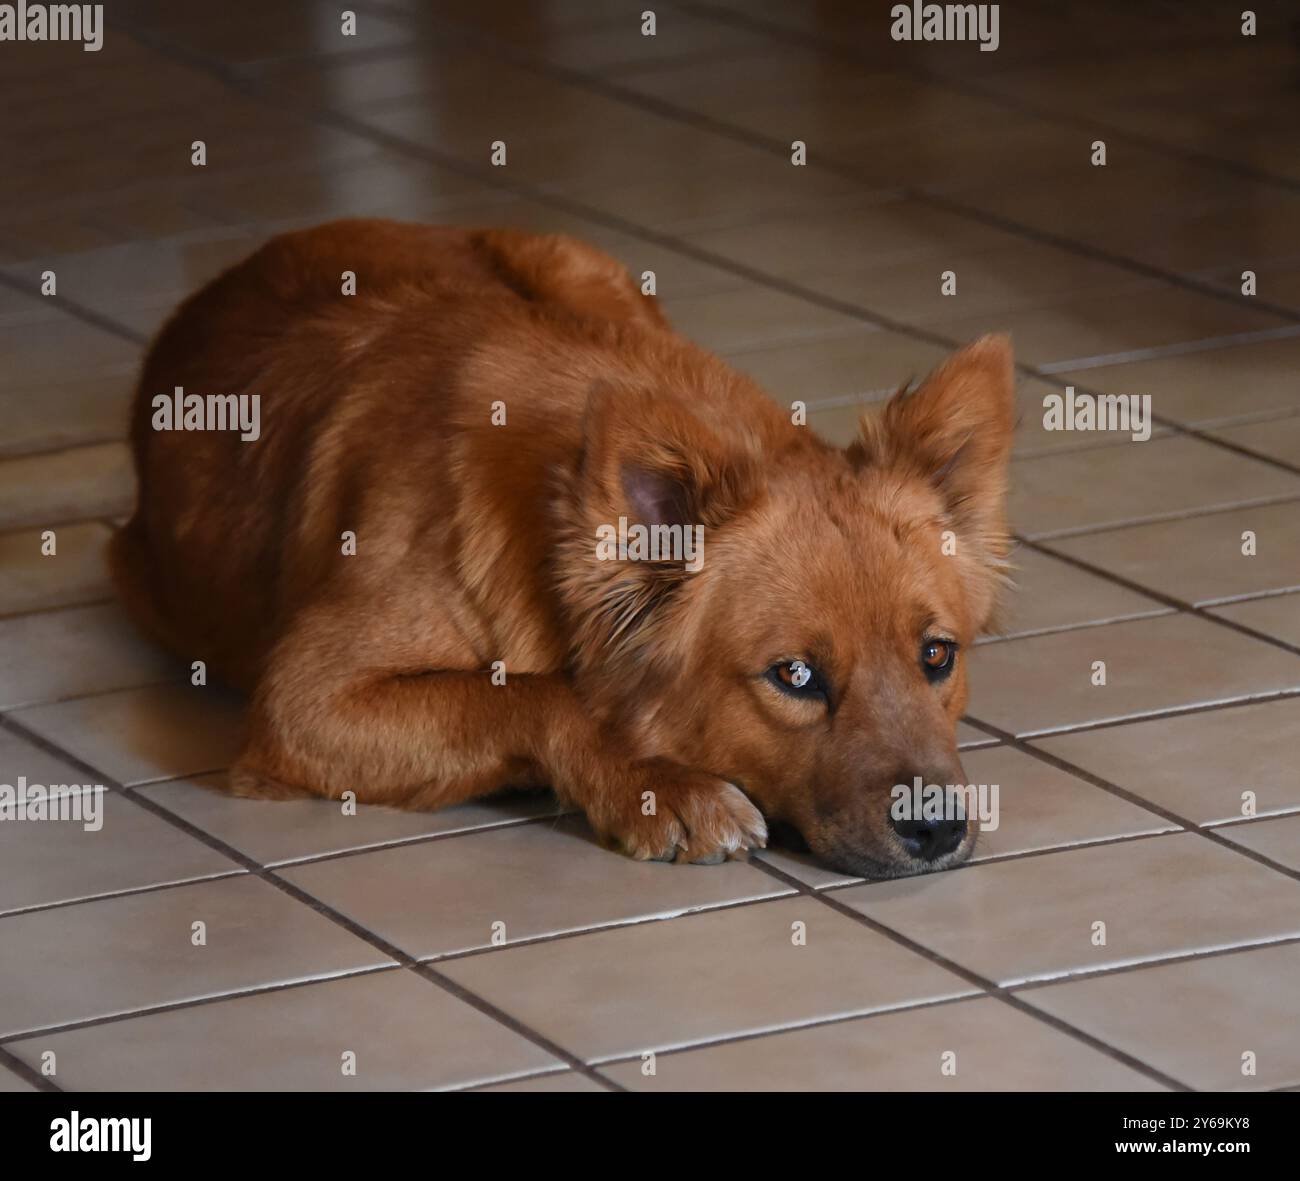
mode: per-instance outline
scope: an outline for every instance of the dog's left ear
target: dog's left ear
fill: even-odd
[[[863,418],[860,439],[849,448],[849,458],[857,466],[899,466],[931,482],[941,494],[957,540],[957,556],[966,562],[975,621],[982,627],[992,611],[1009,544],[1005,514],[1009,459],[1015,427],[1014,363],[1011,342],[1008,336],[985,336],[956,353],[912,391],[894,396],[878,416]]]

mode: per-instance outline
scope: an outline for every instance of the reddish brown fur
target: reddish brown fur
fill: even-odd
[[[949,680],[932,686],[918,666],[917,645],[934,628],[968,644],[990,618],[1007,541],[1002,516],[1012,421],[1010,346],[991,337],[961,352],[914,393],[893,400],[847,453],[824,443],[744,377],[677,336],[614,260],[569,238],[352,220],[278,238],[185,302],[152,346],[138,390],[132,434],[140,480],[140,508],[113,543],[119,589],[143,625],[187,660],[199,660],[253,695],[249,741],[230,779],[239,795],[356,794],[363,801],[431,809],[513,785],[548,785],[583,809],[601,835],[636,856],[714,860],[765,842],[765,816],[795,825],[825,860],[860,873],[918,869],[888,828],[888,789],[918,773],[940,783],[961,782],[953,732],[966,698],[964,655]],[[706,559],[697,574],[670,563],[596,561],[596,529],[623,516],[703,523]],[[151,399],[180,385],[189,393],[261,395],[262,438],[243,443],[235,432],[154,432]],[[831,707],[782,694],[765,675],[774,662],[815,662],[832,684]],[[356,271],[358,295],[339,294],[343,271]],[[942,530],[957,534],[956,556],[941,553]],[[343,555],[343,531],[357,533],[357,555]],[[492,684],[491,662],[504,662],[506,684]],[[507,425],[491,423],[496,401],[506,404]]]

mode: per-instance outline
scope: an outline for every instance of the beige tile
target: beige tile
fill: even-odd
[[[419,812],[359,804],[354,814],[344,814],[341,802],[321,800],[262,801],[232,797],[222,790],[225,774],[157,784],[140,790],[146,797],[266,866],[355,849],[384,846],[434,835],[457,833],[508,824],[554,812],[557,806],[550,793],[501,797],[430,812]]]
[[[1003,985],[1300,935],[1300,883],[1192,833],[1180,833],[975,866],[944,873],[850,887],[836,894],[837,899],[962,965]],[[1105,946],[1093,945],[1098,922],[1104,923]]]
[[[631,1090],[682,1091],[906,1091],[910,1092],[1156,1090],[1160,1086],[1131,1068],[1029,1016],[989,997],[829,1024],[657,1056],[653,1076],[645,1075],[641,1061],[605,1065],[601,1072]]]
[[[0,667],[0,707],[8,708],[174,679],[180,674],[179,664],[143,639],[116,602],[9,618],[0,621],[0,646],[10,658]]]
[[[45,454],[0,460],[0,529],[7,530],[29,527],[50,527],[70,521],[119,514],[132,508],[135,498],[135,479],[129,451],[123,443],[104,443]]]
[[[52,783],[77,785],[92,777],[65,759],[48,751],[8,727],[0,727],[0,781],[13,786],[20,775],[30,782],[48,785]]]
[[[895,333],[877,330],[865,325],[861,331],[848,336],[807,341],[725,354],[728,364],[750,375],[777,401],[787,406],[797,399],[809,405],[809,423],[831,441],[843,445],[853,438],[860,409],[839,407],[813,406],[814,402],[838,399],[882,398],[904,386],[910,378],[920,378],[944,360],[947,351]]]
[[[246,875],[0,918],[0,934],[7,951],[0,963],[0,990],[8,998],[0,1017],[0,1033],[9,1034],[219,995],[231,991],[329,976],[390,962],[369,945],[275,887]],[[205,924],[206,945],[194,945],[192,933],[196,922]]]
[[[959,721],[957,728],[957,738],[959,749],[963,750],[976,747],[996,744],[999,740],[974,727],[963,721]]]
[[[1132,432],[1061,430],[1049,416],[1049,409],[1054,416],[1060,399],[1067,397],[1066,386],[1032,378],[1022,379],[1017,396],[1017,421],[1013,454],[1018,458],[1069,451],[1091,450],[1101,447],[1120,447],[1133,444]],[[1171,434],[1171,428],[1147,421],[1152,440]]]
[[[124,1064],[128,1064],[131,1089],[153,1091],[410,1091],[465,1086],[545,1068],[556,1061],[551,1055],[434,984],[406,971],[379,971],[217,1002],[10,1043],[14,1054],[35,1065],[47,1051],[56,1055],[58,1085],[76,1091],[115,1090],[121,1088]],[[344,1074],[344,1054],[352,1054],[355,1073]]]
[[[1158,602],[1075,567],[1068,563],[1023,546],[1011,555],[1015,588],[1005,596],[1004,621],[994,634],[1002,638],[1162,614],[1171,610]]]
[[[571,1070],[564,1071],[511,1082],[496,1084],[481,1089],[491,1092],[545,1093],[554,1092],[604,1092],[605,1088],[583,1075]]]
[[[78,378],[115,376],[128,371],[138,360],[139,346],[111,333],[66,316],[62,318],[0,328],[0,346],[6,358],[6,368],[0,379],[0,386],[11,389],[72,377]],[[48,268],[40,267],[21,275],[26,282],[38,283],[40,271]],[[60,295],[71,297],[60,280]]]
[[[1295,646],[1300,646],[1300,593],[1291,593],[1215,607],[1210,613],[1251,628],[1258,632],[1283,640]]]
[[[57,531],[56,552],[52,555],[42,555],[42,531],[36,530],[0,534],[0,615],[10,614],[97,602],[111,597],[113,593],[106,566],[106,547],[111,531],[97,521],[78,525],[62,526]]]
[[[685,1046],[713,1038],[759,1032],[839,1016],[859,1015],[908,1003],[967,995],[971,990],[961,979],[810,898],[800,897],[471,956],[441,966],[448,976],[589,1061]],[[807,940],[802,946],[793,941],[801,929]]]
[[[1196,513],[1212,509],[1300,496],[1300,478],[1190,437],[1170,437],[1022,459],[1013,464],[1009,514],[1016,529],[1032,538],[1047,538]]]
[[[1023,992],[1023,999],[1161,1070],[1189,1086],[1206,1091],[1267,1089],[1300,1085],[1300,996],[1293,984],[1300,975],[1300,944],[1291,943],[1159,966],[1103,977],[1067,982]],[[1243,1074],[1244,1054],[1253,1053],[1256,1074]]]
[[[0,912],[59,903],[145,887],[180,882],[236,871],[235,863],[119,794],[91,789],[79,792],[80,818],[61,820],[11,820],[0,825],[0,860],[7,868],[0,882]],[[53,782],[26,775],[28,783],[50,787]],[[3,783],[13,785],[13,778],[5,777]],[[80,784],[88,777],[82,776],[72,782]]]
[[[1171,615],[982,645],[972,657],[969,716],[1022,736],[1171,709],[1249,698],[1300,686],[1300,660],[1282,649],[1193,616]],[[1095,662],[1105,662],[1105,685],[1093,684]]]
[[[967,784],[984,785],[997,786],[997,806],[991,828],[981,825],[973,861],[1089,843],[1121,837],[1172,831],[1178,827],[1153,813],[1012,747],[996,747],[961,753]]]
[[[1300,362],[1300,339],[1293,338],[1231,346],[1059,374],[1060,379],[1108,394],[1150,394],[1153,412],[1160,417],[1191,425],[1231,421],[1258,415],[1295,410],[1300,404],[1295,375]]]
[[[708,349],[716,351],[735,351],[758,345],[769,346],[782,340],[810,340],[857,330],[860,324],[852,318],[828,311],[815,304],[763,288],[754,286],[731,292],[664,298],[663,308],[677,331]]]
[[[22,723],[121,784],[130,785],[209,772],[229,766],[237,756],[243,741],[244,700],[216,686],[194,687],[184,682],[119,691],[22,710],[15,715]]]
[[[1051,541],[1049,547],[1185,602],[1202,605],[1226,599],[1300,587],[1300,502],[1284,503],[1219,512]],[[1254,533],[1255,554],[1243,554],[1245,532]]]
[[[1235,426],[1221,427],[1209,432],[1212,436],[1263,455],[1300,467],[1300,414],[1287,417]],[[1300,403],[1300,393],[1296,400]]]
[[[994,331],[1011,331],[1019,360],[1033,364],[1073,367],[1086,359],[1277,327],[1274,316],[1188,291],[1169,287],[1130,286],[1118,283],[1106,292],[1065,298],[1054,302],[1038,301],[1021,307],[944,320],[942,329],[948,334],[970,339]],[[1077,383],[1093,389],[1099,384],[1089,369]]]
[[[1274,819],[1266,819],[1244,824],[1229,825],[1217,830],[1225,838],[1289,868],[1300,871],[1300,813]]]
[[[27,1082],[9,1069],[0,1068],[0,1093],[29,1093],[38,1091],[36,1087]]]
[[[285,869],[281,875],[417,958],[492,947],[495,940],[516,941],[615,923],[664,918],[690,911],[792,892],[779,881],[740,861],[700,866],[635,861],[599,847],[576,816],[555,822],[503,828],[442,841],[404,846]],[[465,881],[478,883],[471,894],[464,890]]]
[[[756,859],[814,889],[823,889],[827,887],[849,884],[863,879],[827,868],[819,863],[811,854],[792,850],[776,843],[754,855]]]
[[[1300,779],[1294,772],[1294,734],[1300,723],[1300,699],[1288,698],[1034,740],[1034,745],[1200,825],[1243,818],[1244,792],[1253,792],[1253,808],[1261,816],[1300,808]]]

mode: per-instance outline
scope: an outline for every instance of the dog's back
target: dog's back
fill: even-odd
[[[336,555],[341,533],[357,528],[365,503],[411,471],[425,471],[428,496],[450,499],[448,439],[466,408],[458,402],[459,374],[485,338],[511,325],[523,333],[540,311],[575,324],[616,322],[655,331],[667,326],[654,300],[643,297],[625,271],[607,255],[566,237],[355,220],[337,222],[275,239],[188,299],[166,324],[146,357],[134,404],[131,434],[140,488],[139,508],[112,544],[111,565],[120,593],[145,630],[188,660],[204,659],[228,682],[251,688],[284,619],[326,576],[322,539],[329,538]],[[260,399],[261,438],[251,447],[232,431],[156,430],[153,400],[180,387],[190,395],[257,395]],[[564,429],[564,407],[550,403],[540,417],[539,429]],[[344,294],[349,272],[354,276],[355,295]]]

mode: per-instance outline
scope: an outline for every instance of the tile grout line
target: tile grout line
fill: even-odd
[[[61,1093],[63,1089],[52,1080],[16,1056],[0,1043],[0,1070],[5,1068],[38,1091]]]
[[[421,962],[401,949],[213,835],[167,810],[133,788],[126,787],[96,769],[97,774],[138,805],[244,868],[249,875],[273,887],[311,909],[409,971],[451,995],[542,1050],[611,1090],[623,1089],[596,1074],[582,1059],[427,964]],[[27,729],[9,716],[0,717],[0,724],[28,736]],[[63,752],[62,758],[71,759],[70,752]],[[59,749],[56,744],[49,743],[47,748]]]
[[[818,157],[808,165],[817,172],[835,176],[865,187],[870,192],[886,192],[946,211],[970,221],[991,226],[1009,234],[1234,305],[1274,315],[1293,324],[1300,324],[1300,309],[1244,296],[1232,290],[1029,225],[920,186],[878,184],[857,167],[837,159]],[[451,28],[462,44],[504,63],[595,93],[612,101],[785,158],[789,151],[788,145],[762,133],[618,84],[604,77],[523,52],[496,37],[451,18],[440,19],[441,29]],[[410,44],[394,48],[393,53],[410,52]],[[406,16],[401,10],[382,9],[387,14]]]
[[[1257,852],[1234,843],[1219,834],[1216,827],[1206,828],[1155,801],[1145,799],[1130,790],[1112,782],[998,727],[977,718],[967,718],[971,723],[1000,738],[1004,744],[1120,798],[1217,845],[1256,862],[1294,881],[1300,881],[1300,872]]]
[[[763,871],[795,887],[802,896],[814,898],[832,910],[955,975],[980,990],[983,995],[1006,1004],[1020,1012],[1044,1023],[1156,1082],[1175,1091],[1193,1090],[1181,1081],[1061,1019],[1037,1010],[997,983],[873,918],[822,892],[818,892],[797,879],[766,863],[760,863]]]

